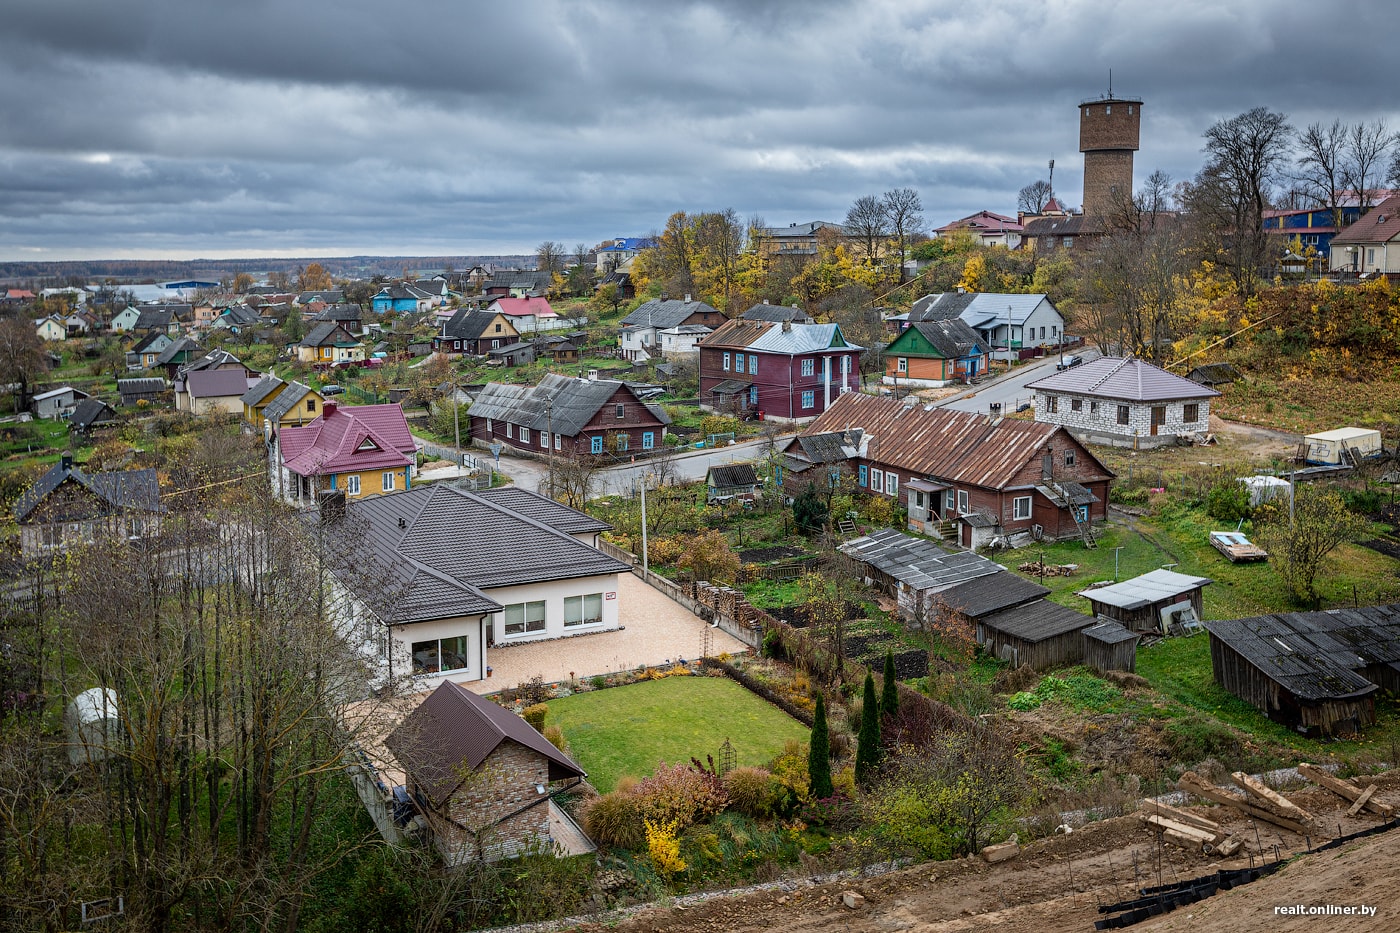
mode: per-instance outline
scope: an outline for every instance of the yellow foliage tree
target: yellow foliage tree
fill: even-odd
[[[973,255],[966,261],[961,278],[958,283],[958,287],[968,292],[982,292],[987,290],[987,270],[986,263],[983,257],[979,255]]]
[[[686,863],[681,859],[678,835],[679,820],[674,818],[666,821],[644,820],[644,826],[649,854],[656,869],[664,876],[668,878],[677,873],[686,870]]]

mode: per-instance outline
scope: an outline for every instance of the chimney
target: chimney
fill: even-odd
[[[587,372],[587,381],[597,381],[599,376],[599,371],[595,368],[590,368]]]
[[[765,298],[764,298],[762,302],[763,305],[768,305],[769,303],[769,299]]]
[[[328,420],[337,412],[337,403],[331,400],[324,400],[322,407],[322,414],[324,419]]]
[[[74,465],[74,457],[71,450],[64,450],[61,456],[61,467],[65,473],[71,471]]]
[[[782,320],[782,332],[790,332],[792,329],[792,322],[789,320]]]
[[[690,293],[686,293],[684,297],[685,304],[691,303],[692,299],[692,295]]]

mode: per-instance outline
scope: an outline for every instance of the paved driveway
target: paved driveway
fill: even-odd
[[[632,573],[619,575],[619,630],[530,643],[488,648],[487,661],[494,671],[489,679],[461,683],[465,688],[482,695],[517,686],[538,675],[547,683],[586,678],[637,668],[700,658],[707,633],[710,641],[710,655],[743,653],[748,647],[729,634],[713,627]]]

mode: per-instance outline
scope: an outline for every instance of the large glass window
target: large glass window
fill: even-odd
[[[469,641],[466,635],[430,640],[413,643],[411,647],[413,670],[415,674],[433,674],[464,670],[469,669]]]
[[[503,611],[505,636],[516,636],[545,631],[545,601],[532,601],[505,606]]]
[[[603,620],[603,598],[601,593],[596,593],[577,596],[564,597],[564,627],[571,627],[601,624]]]

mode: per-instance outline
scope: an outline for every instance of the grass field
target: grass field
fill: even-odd
[[[673,677],[585,693],[550,701],[547,723],[561,727],[577,762],[588,772],[590,781],[602,792],[609,792],[623,775],[642,777],[651,774],[659,762],[675,763],[716,754],[727,737],[741,765],[763,765],[781,751],[788,739],[806,740],[808,731],[803,725],[726,677]]]

